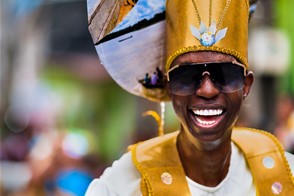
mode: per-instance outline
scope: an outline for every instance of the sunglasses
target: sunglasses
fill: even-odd
[[[246,74],[246,70],[244,65],[234,61],[232,62],[225,62],[203,63],[193,63],[177,65],[168,70],[166,74],[167,79],[169,87],[172,93],[177,95],[184,96],[190,95],[194,93],[202,85],[203,77],[207,74],[210,78],[216,88],[220,91],[226,93],[231,93],[239,90],[243,87]]]

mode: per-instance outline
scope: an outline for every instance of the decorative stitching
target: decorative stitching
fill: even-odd
[[[198,46],[193,46],[185,47],[181,49],[178,50],[171,55],[169,57],[166,64],[166,71],[169,70],[171,64],[175,59],[177,57],[182,54],[189,52],[202,51],[212,51],[219,52],[231,55],[236,57],[237,58],[245,65],[246,69],[248,69],[248,63],[246,59],[238,52],[230,49],[218,47],[219,46],[208,46],[210,47],[200,45]]]
[[[246,0],[247,9],[249,10],[250,6],[249,0]]]
[[[136,157],[136,150],[139,143],[137,144],[136,144],[132,147],[131,151],[132,155],[132,160],[138,170],[141,174],[142,175],[142,179],[144,180],[147,187],[148,195],[151,196],[153,195],[153,191],[151,187],[150,182],[151,182],[149,178],[144,171],[138,161]],[[141,184],[141,188],[143,191],[142,182]]]

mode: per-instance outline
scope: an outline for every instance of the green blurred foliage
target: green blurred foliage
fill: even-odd
[[[293,13],[294,5],[294,1],[292,0],[274,0],[274,4],[276,23],[275,25],[281,29],[286,33],[288,37],[290,42],[291,50],[292,52],[294,49],[294,21],[293,17],[294,17]],[[282,76],[281,81],[281,85],[280,90],[281,88],[282,93],[288,93],[294,96],[294,55],[291,55],[290,60],[289,70],[286,74]]]
[[[60,130],[64,129],[68,131],[78,130],[82,130],[86,133],[88,131],[94,141],[95,150],[105,161],[112,160],[120,155],[127,145],[127,141],[131,136],[135,130],[135,97],[126,92],[111,80],[95,82],[89,82],[79,79],[69,71],[63,68],[65,66],[51,65],[45,68],[42,77],[43,82],[57,95],[62,107],[61,109],[61,113],[57,120]]]

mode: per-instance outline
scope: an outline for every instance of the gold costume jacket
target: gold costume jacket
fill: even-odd
[[[257,195],[263,196],[276,195],[281,195],[285,196],[294,195],[294,180],[288,163],[285,157],[283,148],[276,138],[269,133],[259,130],[244,128],[234,128],[232,135],[232,141],[240,148],[244,155],[253,178],[256,187]],[[134,145],[131,147],[132,153],[132,159],[136,167],[141,174],[142,178],[141,183],[141,188],[142,194],[150,196],[153,195],[177,195],[186,196],[191,195],[189,189],[185,174],[183,169],[181,163],[176,146],[176,139],[179,132],[175,132]]]

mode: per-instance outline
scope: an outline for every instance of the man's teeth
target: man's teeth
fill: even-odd
[[[201,119],[197,118],[198,122],[199,122],[204,125],[211,125],[215,123],[216,121],[215,120],[211,121],[202,121]]]
[[[223,110],[221,109],[206,109],[204,110],[193,110],[193,111],[195,115],[204,116],[214,116],[222,114]]]

